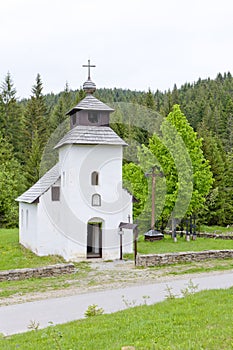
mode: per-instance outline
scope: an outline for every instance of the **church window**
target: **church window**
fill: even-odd
[[[63,187],[65,186],[65,172],[63,171],[62,177]]]
[[[26,230],[28,228],[29,214],[28,209],[26,209]]]
[[[51,189],[52,201],[59,201],[60,199],[60,187],[58,186],[53,186]]]
[[[88,118],[89,122],[95,124],[93,123],[98,123],[99,117],[99,113],[96,111],[89,111],[88,114]]]
[[[22,208],[21,210],[21,224],[22,228],[24,224],[24,212]]]
[[[98,194],[93,194],[92,197],[92,206],[101,206],[101,196]]]
[[[92,171],[91,178],[91,184],[94,185],[99,185],[99,176],[98,172],[94,171],[93,173]]]
[[[72,124],[75,125],[77,120],[76,115],[76,113],[72,115]]]

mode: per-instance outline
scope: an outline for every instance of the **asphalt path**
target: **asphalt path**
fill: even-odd
[[[79,319],[84,318],[84,314],[90,304],[96,304],[104,309],[104,313],[110,313],[125,309],[128,307],[142,304],[146,301],[147,304],[153,304],[161,301],[165,299],[168,292],[168,287],[172,289],[172,293],[178,296],[182,295],[181,290],[187,288],[191,278],[186,278],[182,277],[181,279],[174,279],[170,281],[153,283],[110,290],[101,291],[49,299],[5,306],[0,307],[0,334],[9,335],[28,331],[28,327],[32,321],[39,322],[39,328],[43,328],[49,326],[51,321],[54,324],[60,324]],[[228,288],[233,286],[233,273],[224,272],[208,275],[201,275],[197,277],[193,277],[191,280],[194,285],[198,285],[198,290]]]

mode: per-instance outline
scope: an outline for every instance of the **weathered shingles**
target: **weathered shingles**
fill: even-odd
[[[87,126],[77,126],[69,131],[59,142],[54,148],[58,148],[65,144],[100,144],[119,145],[126,146],[127,144],[109,127]]]
[[[30,188],[20,196],[16,199],[16,201],[29,203],[33,203],[36,200],[52,186],[58,179],[60,175],[59,172],[59,164],[57,164],[52,168],[42,177]]]
[[[76,109],[76,111],[81,110],[88,110],[105,111],[114,111],[114,109],[113,109],[99,100],[95,98],[95,97],[91,95],[87,95],[85,98],[69,111],[67,114],[68,115],[72,114]]]

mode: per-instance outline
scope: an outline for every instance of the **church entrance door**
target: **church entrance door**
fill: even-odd
[[[87,258],[102,258],[102,223],[100,222],[88,222],[87,235]]]

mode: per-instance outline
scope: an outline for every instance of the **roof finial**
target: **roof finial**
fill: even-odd
[[[97,67],[95,65],[91,65],[90,63],[90,59],[88,59],[88,64],[87,65],[83,65],[83,67],[88,67],[88,80],[90,80],[90,68],[93,67]]]
[[[96,67],[95,65],[91,65],[90,62],[90,58],[87,65],[83,65],[83,67],[87,67],[88,69],[88,79],[83,85],[83,89],[85,92],[89,94],[93,94],[95,92],[96,88],[96,87],[95,83],[91,81],[90,74],[90,68],[95,67]]]

